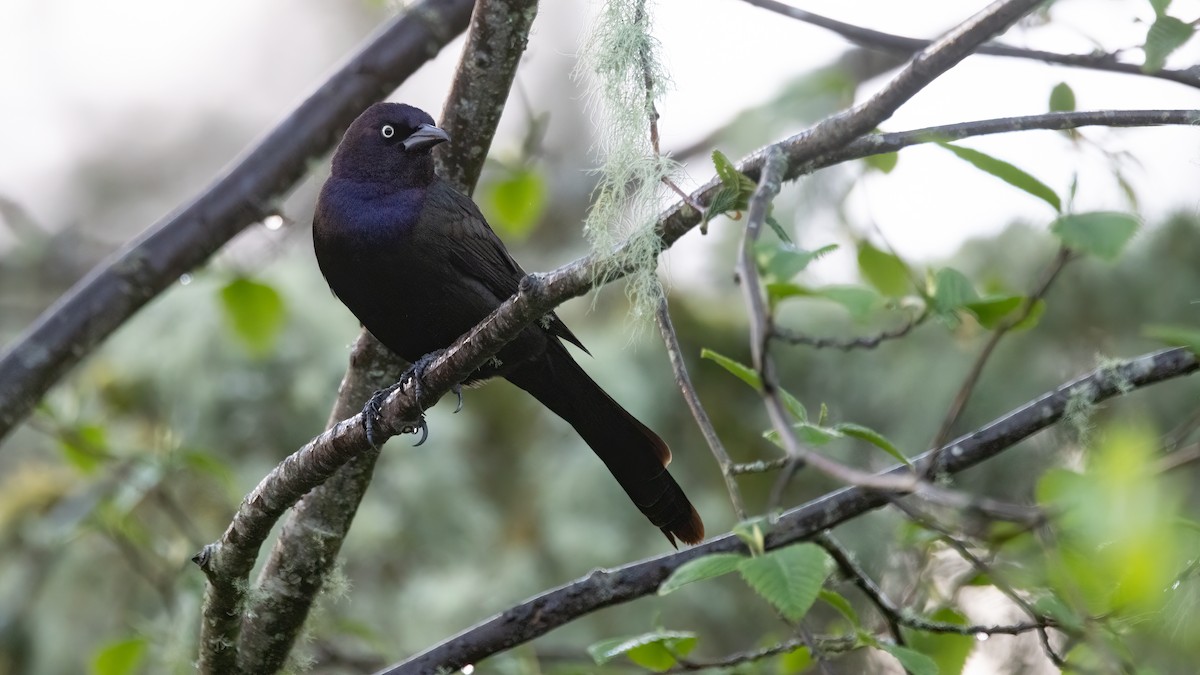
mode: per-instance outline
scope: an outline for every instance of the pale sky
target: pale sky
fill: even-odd
[[[0,196],[16,200],[49,226],[74,218],[69,170],[96,137],[130,118],[153,120],[160,134],[183,128],[197,111],[217,111],[247,128],[247,143],[263,133],[324,79],[372,27],[369,15],[354,23],[328,19],[342,8],[325,0],[211,0],[203,3],[168,0],[6,0],[0,4],[0,89],[4,98],[0,136]],[[674,86],[660,107],[664,148],[684,146],[746,107],[772,97],[786,79],[831,61],[846,45],[833,34],[732,0],[657,0],[654,19]],[[1046,222],[1053,215],[1045,204],[969,167],[942,150],[921,148],[904,151],[894,174],[867,181],[850,196],[849,211],[855,218],[876,223],[901,252],[916,258],[949,254],[967,237],[996,231],[1016,217]],[[1168,82],[978,56],[957,67],[918,96],[883,126],[887,130],[1046,111],[1049,89],[1064,80],[1074,88],[1079,108],[1200,108],[1200,91]],[[1151,221],[1177,209],[1200,209],[1200,134],[1190,128],[1085,132],[1107,150],[1133,150],[1142,164],[1128,171]],[[1078,210],[1126,207],[1100,154],[1045,131],[994,137],[968,143],[1021,166],[1064,195],[1074,173],[1080,175]],[[1137,46],[1153,14],[1145,1],[1062,0],[1053,7],[1055,26],[1010,31],[1010,43],[1063,51]],[[794,2],[808,10],[882,30],[915,36],[933,35],[986,4],[951,0],[899,3],[889,0]],[[580,37],[569,16],[593,12],[599,0],[543,2],[531,42],[525,79],[539,95],[582,96],[573,82],[531,82],[541,63],[572,63]],[[400,90],[396,97],[438,111],[459,49],[456,42]],[[1200,16],[1200,0],[1175,0],[1170,12],[1189,21]],[[1200,62],[1199,38],[1170,61],[1177,66]],[[687,168],[697,184],[712,175],[705,161]],[[502,127],[496,147],[515,143],[511,122]]]

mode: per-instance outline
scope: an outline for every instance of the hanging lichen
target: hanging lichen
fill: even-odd
[[[586,41],[575,76],[588,82],[593,118],[599,126],[597,147],[599,180],[584,230],[595,252],[603,256],[611,254],[619,243],[628,241],[625,251],[636,270],[629,275],[627,290],[635,317],[651,317],[661,289],[655,271],[660,246],[654,232],[664,180],[677,170],[677,164],[658,155],[651,141],[651,119],[656,115],[655,104],[670,83],[657,58],[658,43],[651,34],[651,23],[645,0],[608,0]]]

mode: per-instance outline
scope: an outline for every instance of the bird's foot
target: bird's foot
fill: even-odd
[[[426,371],[445,350],[437,350],[422,357],[412,364],[402,375],[397,383],[375,392],[364,407],[362,412],[365,435],[372,447],[377,448],[384,439],[382,434],[381,423],[382,405],[391,394],[398,389],[411,385],[413,395],[419,405],[424,393],[423,379]],[[420,438],[414,447],[422,445],[428,439],[428,426],[422,410],[416,424],[404,426],[399,433],[420,433]],[[456,413],[462,410],[463,404],[462,386],[456,383],[451,389],[457,397]]]
[[[440,349],[422,356],[407,369],[401,377],[397,386],[406,386],[411,383],[414,396],[419,403],[424,394],[424,385],[423,381],[427,370],[446,350]],[[428,436],[428,428],[422,413],[418,427],[406,427],[405,432],[411,433],[421,432],[421,438],[414,446],[418,446],[424,443]],[[455,384],[450,388],[457,398],[457,403],[454,413],[460,412],[463,406],[462,384]]]
[[[364,430],[369,444],[374,448],[378,449],[384,440],[381,427],[382,417],[382,404],[394,391],[401,387],[403,380],[388,387],[376,391],[368,401],[362,410]],[[420,433],[422,438],[414,445],[418,446],[424,443],[428,436],[428,426],[422,413],[416,424],[403,426],[399,434]]]
[[[421,357],[416,361],[401,375],[398,386],[407,386],[411,383],[413,394],[419,405],[424,393],[424,385],[423,381],[427,370],[432,364],[446,350],[436,350]]]
[[[395,391],[400,388],[401,382],[397,383],[376,391],[363,407],[362,411],[364,431],[369,444],[374,448],[378,449],[383,441],[381,425],[382,403]]]

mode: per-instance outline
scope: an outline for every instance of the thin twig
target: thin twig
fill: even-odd
[[[907,335],[915,328],[925,322],[929,314],[923,312],[921,315],[907,321],[900,326],[873,335],[847,339],[841,338],[820,338],[804,334],[784,327],[772,326],[772,338],[780,340],[795,345],[803,345],[815,348],[833,348],[845,351],[856,349],[873,349],[884,341],[901,338]]]
[[[894,641],[902,646],[906,643],[900,629],[901,615],[866,571],[854,561],[852,557],[829,532],[824,532],[813,538],[813,542],[821,546],[832,558],[844,575],[861,591],[883,616]]]
[[[857,470],[809,450],[800,443],[792,427],[792,420],[780,395],[774,363],[769,354],[772,316],[767,309],[754,255],[754,246],[763,228],[771,200],[778,191],[786,166],[783,154],[778,147],[772,146],[767,151],[758,186],[750,200],[747,221],[739,251],[736,272],[750,319],[749,326],[752,365],[760,378],[760,393],[774,429],[790,458],[813,467],[844,483],[906,493],[914,490],[920,481],[914,476],[882,476]],[[781,475],[785,482],[800,465]],[[772,494],[780,495],[783,486],[778,484]]]
[[[382,672],[388,675],[401,675],[455,670],[543,635],[586,614],[654,593],[662,582],[680,566],[698,557],[721,552],[747,552],[742,540],[729,533],[692,548],[610,570],[598,570],[585,577],[522,602]],[[971,434],[958,438],[940,455],[934,473],[957,473],[988,459],[1062,419],[1069,401],[1082,395],[1091,403],[1122,395],[1154,383],[1196,372],[1200,367],[1196,357],[1181,347],[1138,357],[1115,367],[1107,366],[1063,384]],[[768,551],[809,538],[889,502],[889,495],[853,486],[839,490],[780,515],[764,543]],[[914,461],[920,463],[932,459],[932,451]],[[904,471],[908,468],[894,467],[890,472]]]
[[[1180,423],[1165,436],[1162,444],[1165,451],[1169,453],[1178,450],[1183,443],[1187,440],[1190,435],[1200,428],[1200,408],[1196,408],[1187,419]]]
[[[665,344],[676,382],[696,422],[721,470],[736,517],[740,521],[745,520],[747,516],[740,490],[735,479],[734,464],[715,430],[709,417],[690,378],[670,316],[668,302],[665,293],[661,293],[656,313],[656,320]]]
[[[900,638],[899,626],[924,632],[970,636],[1003,634],[1008,635],[1018,635],[1057,625],[1048,619],[1046,623],[1024,623],[997,625],[963,625],[931,620],[902,611],[886,595],[853,558],[829,533],[825,532],[813,538],[813,542],[821,546],[829,553],[844,575],[854,583],[880,612],[889,624],[889,629],[898,644],[904,644]]]
[[[1200,461],[1200,443],[1196,443],[1189,446],[1180,448],[1161,457],[1155,465],[1155,471],[1159,473],[1166,473]]]
[[[1040,613],[1013,587],[987,563],[971,552],[968,546],[961,541],[939,523],[900,500],[893,500],[892,505],[917,524],[941,535],[941,539],[952,548],[981,574],[985,575],[994,587],[1010,599],[1023,611],[1038,624],[1037,632],[1044,652],[1055,666],[1061,668],[1065,666],[1065,659],[1058,654],[1050,643],[1047,627],[1056,627],[1063,631],[1051,618]]]
[[[845,636],[811,636],[811,645],[803,638],[793,638],[775,645],[755,650],[733,653],[719,658],[706,660],[686,659],[679,659],[679,665],[664,672],[671,673],[692,672],[698,670],[726,668],[745,663],[749,663],[796,650],[802,647],[809,647],[812,651],[814,644],[822,654],[838,654],[848,652],[858,648],[858,638],[852,634]],[[814,658],[817,652],[813,650]]]
[[[738,463],[731,466],[730,471],[733,475],[737,475],[749,473],[765,473],[782,469],[791,461],[789,457],[784,457],[771,460],[761,460],[753,462],[743,463]]]
[[[1119,53],[1064,54],[1016,47],[990,42],[979,46],[976,50],[977,54],[1027,59],[1050,64],[1158,78],[1200,88],[1200,76],[1193,69],[1183,70],[1162,69],[1152,72],[1145,72],[1141,65],[1117,61]],[[773,0],[742,0],[749,4],[832,31],[860,47],[905,55],[914,54],[930,45],[932,41],[891,34],[839,21]]]
[[[949,439],[953,426],[959,418],[970,398],[981,376],[983,369],[1001,340],[1012,328],[1028,318],[1037,304],[1045,295],[1054,281],[1072,257],[1071,251],[1065,247],[1060,247],[1053,260],[1043,273],[1042,277],[1034,291],[1024,300],[1018,311],[995,328],[974,361],[952,402],[943,421],[929,447],[940,448]]]

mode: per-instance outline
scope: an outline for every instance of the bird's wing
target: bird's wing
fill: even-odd
[[[527,274],[509,253],[503,243],[490,227],[474,202],[444,181],[435,178],[426,198],[424,216],[435,218],[443,235],[450,238],[455,244],[452,260],[459,273],[476,280],[489,290],[502,302],[517,292],[521,280]],[[555,314],[550,313],[545,327],[550,333],[568,341],[590,354],[584,345]]]

